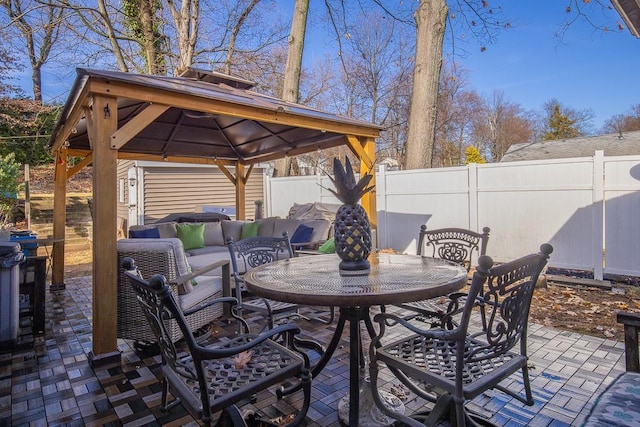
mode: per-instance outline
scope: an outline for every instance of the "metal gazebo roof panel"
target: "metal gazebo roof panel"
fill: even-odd
[[[337,115],[264,95],[248,90],[247,86],[231,87],[223,81],[218,83],[191,78],[142,75],[118,72],[80,69],[74,88],[52,139],[53,144],[60,127],[64,126],[73,109],[88,101],[82,97],[102,90],[106,96],[117,96],[119,130],[153,104],[168,106],[165,110],[118,148],[121,153],[212,159],[252,162],[297,154],[344,144],[347,135],[375,137],[382,128],[374,124]],[[90,150],[85,118],[81,118],[68,138],[70,150]]]

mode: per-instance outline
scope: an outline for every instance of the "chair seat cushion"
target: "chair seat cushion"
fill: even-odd
[[[630,372],[624,372],[615,379],[600,395],[593,406],[589,415],[582,426],[586,427],[628,427],[634,425],[640,425],[640,373]]]
[[[185,310],[192,308],[211,299],[222,297],[222,278],[213,276],[199,276],[197,279],[197,285],[193,286],[190,292],[179,296],[179,303],[182,309]]]

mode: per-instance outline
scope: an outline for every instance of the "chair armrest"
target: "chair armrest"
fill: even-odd
[[[300,328],[294,324],[288,324],[284,325],[281,325],[275,328],[267,330],[258,335],[254,334],[248,334],[234,338],[229,342],[233,343],[228,347],[215,347],[217,348],[206,347],[196,344],[195,350],[205,359],[216,359],[233,356],[246,351],[250,350],[259,344],[281,334],[292,334],[294,335],[300,333]],[[251,339],[247,342],[244,342],[238,345],[233,345],[234,340],[241,340],[248,335]]]
[[[222,267],[222,285],[223,297],[230,297],[231,295],[230,262],[227,260],[221,260],[205,266],[200,269],[196,270],[189,274],[181,276],[170,282],[169,281],[170,286],[177,286],[188,282],[191,280],[203,275],[208,272],[218,268]],[[229,306],[225,304],[224,308],[223,315],[227,317],[232,314]],[[176,296],[177,294],[177,287],[176,289]]]
[[[229,260],[221,260],[211,264],[205,266],[186,275],[181,276],[170,282],[171,283],[179,284],[183,284],[191,280],[203,275],[208,272],[221,267],[223,268],[223,278],[225,275],[225,267],[228,272],[229,266]]]
[[[395,325],[400,324],[414,333],[430,338],[434,338],[446,340],[455,340],[459,338],[460,332],[459,333],[460,328],[453,329],[451,330],[438,328],[422,329],[411,323],[406,318],[393,314],[384,312],[376,315],[373,320],[380,324],[380,333],[377,338],[381,337],[384,333],[384,326],[388,324]]]
[[[640,372],[640,353],[638,335],[640,331],[640,314],[622,311],[617,311],[617,322],[624,324],[625,344],[625,350],[626,370],[632,372]]]

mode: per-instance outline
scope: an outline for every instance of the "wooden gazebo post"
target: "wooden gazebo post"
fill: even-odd
[[[119,360],[120,356],[117,346],[117,271],[116,228],[117,214],[116,210],[117,168],[118,150],[111,148],[111,136],[117,131],[117,117],[118,111],[117,98],[101,95],[94,95],[90,114],[91,120],[87,120],[89,136],[92,142],[93,158],[94,225],[93,230],[93,349],[89,356],[91,364],[104,364],[111,360]]]
[[[54,184],[54,205],[53,228],[53,234],[54,240],[60,240],[53,243],[52,256],[53,260],[51,290],[60,290],[65,288],[64,279],[64,254],[65,244],[64,240],[65,235],[66,215],[66,191],[67,169],[67,151],[66,147],[62,147],[56,152],[55,159]]]
[[[375,185],[375,138],[359,138],[352,135],[347,136],[349,147],[360,160],[360,176],[370,173],[373,177],[369,185]],[[367,213],[372,230],[376,230],[376,239],[377,237],[377,208],[375,186],[374,190],[364,195],[361,200],[361,204]],[[377,242],[374,243],[377,248]]]

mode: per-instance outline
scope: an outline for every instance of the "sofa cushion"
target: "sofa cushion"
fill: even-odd
[[[192,291],[185,295],[181,295],[179,299],[181,308],[185,310],[192,308],[200,304],[213,297],[222,297],[222,277],[206,276],[200,276],[198,279],[198,286],[194,287]]]
[[[292,244],[299,243],[303,243],[310,242],[314,229],[304,224],[300,224],[294,232],[291,237],[290,241]]]
[[[260,236],[265,236],[270,237],[274,235],[274,228],[276,221],[280,219],[277,217],[268,217],[266,218],[262,218],[257,221],[259,225],[258,234]],[[278,236],[279,237],[282,235]]]
[[[230,238],[236,241],[240,240],[242,228],[244,221],[223,220],[221,223],[225,242]]]
[[[140,229],[141,230],[131,229],[129,231],[129,237],[132,238],[160,238],[160,234],[158,229],[155,227],[150,227],[152,228]]]
[[[203,268],[218,261],[225,260],[229,261],[230,257],[228,248],[225,245],[224,252],[216,252],[199,255],[191,256],[187,258],[189,264],[193,270],[198,270]],[[207,272],[206,274],[210,276],[222,276],[222,269],[218,268]],[[198,278],[198,282],[200,283],[200,278]]]
[[[326,241],[329,237],[331,228],[331,221],[324,219],[316,219],[312,220],[303,220],[303,224],[314,229],[311,237],[309,241],[314,242],[322,242]]]
[[[204,222],[199,224],[176,224],[177,237],[181,240],[183,244],[184,250],[188,250],[192,249],[201,248],[205,246],[204,241]]]
[[[224,253],[228,254],[228,249],[225,244],[225,246],[206,246],[202,248],[192,249],[188,251],[189,258],[187,260],[188,262],[191,257],[196,256],[215,253]]]
[[[256,222],[247,222],[242,225],[240,239],[243,239],[251,237],[257,237],[258,235],[259,224]]]
[[[160,238],[176,238],[177,236],[176,227],[176,223],[174,222],[170,222],[166,223],[159,223],[152,225],[157,228],[160,234]]]
[[[221,224],[218,220],[218,222],[208,222],[204,224],[204,243],[205,247],[210,246],[224,246],[225,242]]]
[[[278,219],[275,221],[274,228],[273,232],[271,236],[274,237],[282,237],[283,232],[287,232],[290,239],[291,239],[294,233],[300,224],[302,224],[302,221],[295,219]]]
[[[335,253],[336,249],[335,243],[335,239],[333,237],[329,239],[317,249],[322,254],[330,254]]]
[[[632,425],[636,421],[640,420],[640,373],[630,372],[625,372],[620,375],[599,395],[590,412],[582,427],[618,426],[625,427]]]

